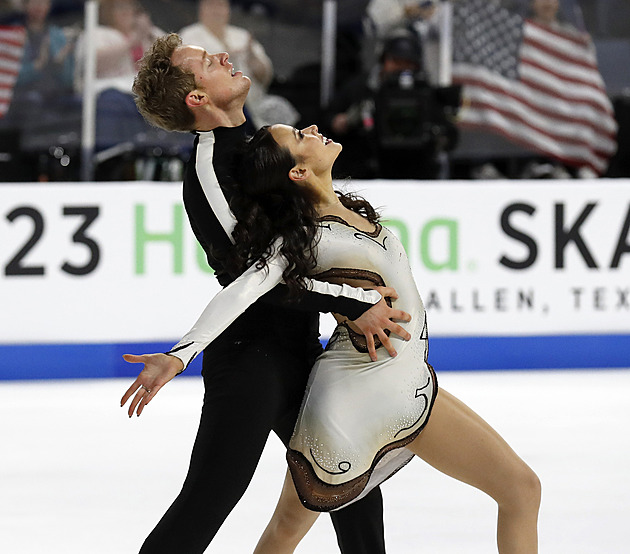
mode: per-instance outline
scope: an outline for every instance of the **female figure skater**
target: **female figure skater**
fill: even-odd
[[[391,300],[413,316],[407,327],[413,338],[408,342],[392,338],[398,355],[389,359],[380,348],[372,361],[359,334],[341,317],[325,352],[319,357],[311,373],[309,384],[287,455],[291,476],[287,475],[277,509],[256,548],[255,554],[290,554],[317,518],[318,512],[337,509],[357,499],[397,471],[415,455],[446,474],[488,493],[498,504],[497,543],[500,554],[532,554],[537,552],[537,519],[540,500],[540,484],[536,475],[489,425],[464,404],[438,386],[432,367],[427,363],[428,339],[425,311],[403,249],[396,237],[378,223],[378,215],[366,201],[333,191],[332,166],[342,146],[320,135],[315,125],[301,131],[280,124],[262,129],[252,138],[240,162],[238,178],[243,190],[232,206],[239,222],[234,233],[242,267],[255,261],[248,271],[262,271],[263,290],[282,279],[297,294],[309,277],[368,288],[385,285],[394,288],[399,296]],[[227,304],[220,313],[216,297],[179,346],[197,350],[216,335],[217,317],[230,318]],[[179,356],[179,347],[173,348],[172,355]]]
[[[540,500],[540,484],[536,475],[486,422],[452,395],[438,387],[433,369],[427,362],[428,346],[426,315],[403,248],[395,236],[379,224],[377,214],[367,202],[335,193],[332,184],[332,166],[342,147],[319,134],[316,125],[301,131],[277,124],[256,133],[241,164],[240,180],[247,195],[235,209],[240,222],[234,236],[244,259],[255,259],[263,267],[271,252],[266,245],[280,236],[289,245],[297,233],[306,233],[305,244],[284,253],[290,263],[283,277],[288,285],[297,287],[305,276],[368,288],[383,284],[395,288],[399,296],[394,302],[413,316],[406,328],[413,338],[408,342],[392,338],[398,354],[394,359],[380,353],[377,361],[371,361],[357,333],[341,317],[327,348],[315,363],[287,455],[292,480],[287,476],[278,506],[256,549],[257,554],[291,553],[315,520],[318,512],[336,509],[364,495],[416,455],[444,473],[486,492],[498,503],[497,545],[500,553],[537,553],[537,519]],[[286,224],[291,213],[296,223]]]

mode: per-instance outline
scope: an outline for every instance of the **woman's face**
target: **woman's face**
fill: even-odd
[[[112,21],[110,25],[124,34],[130,34],[133,32],[135,24],[135,19],[138,13],[138,5],[132,0],[118,0],[112,3],[111,14]]]
[[[556,21],[559,8],[559,0],[532,0],[532,10],[535,16],[540,20],[546,23],[552,23]]]
[[[199,5],[199,20],[205,25],[211,28],[224,27],[228,25],[230,20],[230,4],[228,0],[202,0]]]
[[[342,149],[341,144],[335,142],[319,133],[317,126],[313,125],[301,130],[285,125],[278,124],[272,126],[270,130],[274,139],[279,145],[288,149],[297,162],[311,170],[314,174],[319,175],[331,171],[334,162]]]

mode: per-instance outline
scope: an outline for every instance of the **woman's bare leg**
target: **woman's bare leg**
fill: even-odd
[[[301,540],[310,529],[320,513],[308,510],[301,504],[289,472],[287,470],[281,495],[271,520],[263,533],[253,554],[292,554]]]
[[[440,388],[428,424],[421,433],[407,448],[440,471],[485,492],[498,503],[497,543],[500,554],[533,554],[537,553],[537,521],[541,492],[540,483],[537,476],[497,433],[480,417],[463,403],[444,390]]]

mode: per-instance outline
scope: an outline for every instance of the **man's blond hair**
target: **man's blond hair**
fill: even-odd
[[[156,40],[140,61],[139,69],[134,81],[133,90],[136,106],[144,118],[151,124],[169,131],[190,131],[195,129],[195,118],[185,101],[187,94],[197,88],[193,72],[172,63],[172,56],[176,48],[182,44],[182,38],[174,33],[156,39]]]

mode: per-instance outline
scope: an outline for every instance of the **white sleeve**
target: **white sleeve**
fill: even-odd
[[[279,252],[281,241],[277,240],[274,244],[271,257],[267,261],[266,268],[258,269],[254,263],[245,272],[229,285],[217,293],[210,301],[196,322],[190,330],[168,353],[181,359],[185,367],[249,307],[262,296],[282,281],[282,274],[286,266],[286,260]]]
[[[266,268],[258,269],[254,263],[245,272],[229,285],[217,293],[210,301],[192,328],[168,353],[177,357],[183,362],[185,369],[191,361],[225,330],[250,306],[282,281],[282,276],[287,264],[286,259],[279,253],[282,242],[279,238],[272,247],[272,254],[267,262]],[[332,298],[346,299],[374,305],[382,298],[377,291],[351,287],[345,284],[341,285],[306,279],[307,290]]]
[[[213,131],[206,132],[198,132],[199,138],[196,154],[195,163],[195,167],[199,183],[210,207],[230,241],[234,243],[232,233],[237,223],[236,218],[230,208],[215,171],[214,164],[215,136]]]
[[[376,290],[364,289],[358,287],[354,287],[347,284],[340,284],[330,283],[309,278],[305,278],[306,289],[307,291],[328,296],[334,298],[342,298],[359,302],[366,304],[374,305],[383,298]]]

